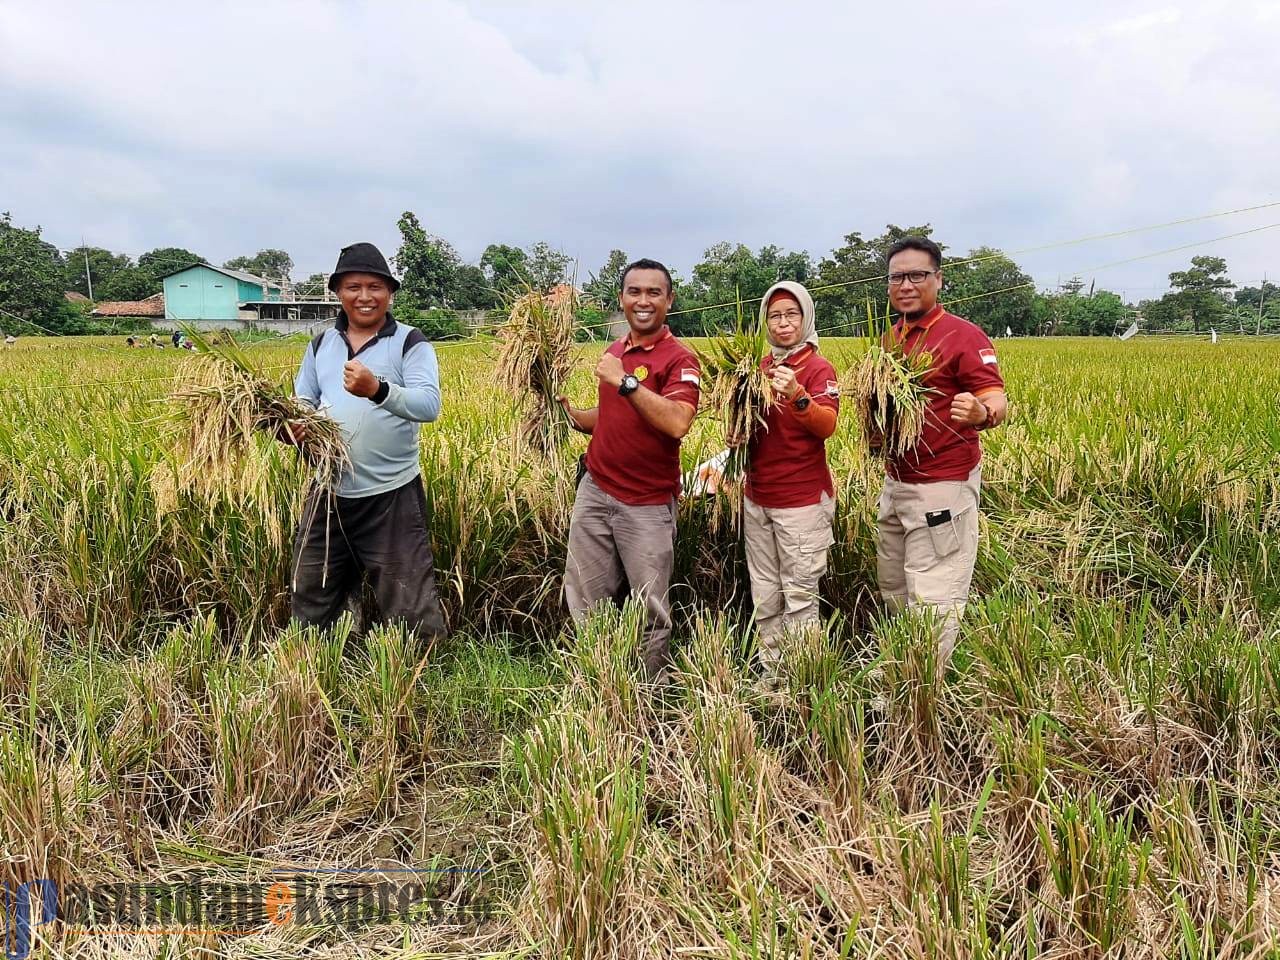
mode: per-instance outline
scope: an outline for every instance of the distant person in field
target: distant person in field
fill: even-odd
[[[429,520],[420,470],[419,447],[420,424],[437,420],[442,406],[435,352],[421,330],[396,322],[389,309],[399,285],[381,252],[371,243],[359,243],[343,248],[327,286],[337,294],[341,307],[335,326],[318,334],[306,348],[295,383],[296,397],[336,419],[350,445],[352,467],[340,482],[336,498],[320,494],[306,506],[296,540],[293,560],[292,613],[302,623],[327,626],[337,619],[348,597],[367,576],[385,621],[402,623],[425,640],[435,640],[446,633],[428,534]],[[305,444],[305,431],[292,427],[293,439]]]
[[[6,335],[4,340],[6,347],[12,347],[17,341],[16,335],[10,334]]]
[[[674,299],[671,275],[665,265],[643,258],[624,268],[618,302],[628,324],[628,334],[608,347],[596,367],[598,405],[582,410],[558,397],[577,430],[592,435],[586,455],[586,472],[579,483],[571,520],[565,576],[565,597],[573,619],[580,622],[593,605],[616,596],[625,585],[644,599],[647,617],[641,652],[647,679],[662,683],[668,675],[672,622],[669,589],[674,563],[676,499],[680,491],[680,445],[696,414],[700,392],[700,365],[694,353],[675,337],[665,321]]]
[[[172,344],[175,349],[179,348],[182,344],[182,334],[180,330],[173,330],[171,337]]]
[[[835,510],[834,487],[826,456],[825,441],[834,433],[838,412],[838,377],[832,365],[818,353],[814,303],[805,286],[791,281],[779,281],[764,294],[759,318],[766,331],[771,352],[762,361],[776,396],[776,403],[768,409],[764,426],[751,434],[743,511],[745,549],[758,635],[762,682],[767,688],[777,685],[786,636],[819,624],[819,582],[826,572]],[[729,438],[739,444],[743,438]]]
[[[900,319],[894,329],[907,351],[926,351],[932,356],[932,372],[925,383],[935,391],[928,401],[923,435],[915,447],[899,458],[886,457],[886,476],[878,510],[877,567],[881,594],[889,609],[929,611],[936,617],[939,664],[944,667],[953,652],[970,588],[977,553],[981,468],[980,431],[999,426],[1007,415],[1007,400],[994,346],[981,328],[944,310],[937,302],[943,280],[940,248],[932,240],[906,236],[891,247],[888,256],[888,297]]]

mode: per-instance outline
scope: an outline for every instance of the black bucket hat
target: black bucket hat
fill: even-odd
[[[400,283],[391,273],[385,258],[375,245],[365,242],[348,245],[341,250],[336,266],[328,281],[328,289],[335,292],[340,275],[348,273],[367,273],[384,277],[391,287],[393,293],[399,289]]]

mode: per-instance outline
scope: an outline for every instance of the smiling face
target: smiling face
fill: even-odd
[[[782,348],[789,348],[798,344],[803,334],[804,326],[803,312],[797,299],[785,290],[776,294],[771,298],[766,314],[767,329],[770,341],[775,345]]]
[[[359,273],[345,273],[338,280],[337,293],[343,309],[352,325],[358,328],[378,329],[384,321],[391,302],[392,291],[386,279],[375,274]]]
[[[665,274],[657,269],[634,268],[624,277],[619,298],[619,305],[625,316],[634,339],[643,339],[652,336],[662,329],[673,302],[673,293],[669,288]]]
[[[929,253],[916,249],[905,249],[894,255],[889,261],[888,270],[890,277],[902,275],[901,283],[889,283],[888,288],[890,302],[894,309],[909,317],[921,315],[933,309],[936,304],[942,284],[942,276]],[[918,282],[913,282],[908,274],[927,274]]]

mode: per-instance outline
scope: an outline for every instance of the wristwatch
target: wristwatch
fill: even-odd
[[[979,399],[978,402],[983,409],[984,413],[984,418],[982,422],[976,425],[976,430],[983,430],[990,426],[992,414],[991,408],[987,406],[984,402]]]
[[[623,377],[617,392],[622,396],[627,396],[634,392],[639,388],[640,382],[633,374],[627,374]]]
[[[809,406],[811,399],[807,394],[803,394],[792,402],[793,408],[797,411],[804,411]]]

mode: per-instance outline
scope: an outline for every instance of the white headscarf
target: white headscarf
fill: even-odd
[[[805,287],[798,282],[784,280],[776,283],[768,289],[762,299],[759,314],[759,322],[764,328],[769,339],[772,354],[776,361],[781,361],[798,352],[810,343],[816,351],[819,343],[816,327],[815,309],[812,297]],[[776,344],[768,332],[767,317],[770,301],[774,295],[781,291],[785,291],[797,300],[802,312],[802,336],[795,346],[783,347]]]

